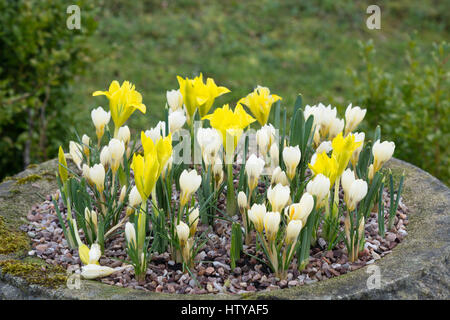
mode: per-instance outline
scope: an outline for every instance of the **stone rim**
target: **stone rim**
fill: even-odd
[[[248,293],[239,295],[223,294],[206,294],[200,295],[159,293],[112,286],[96,281],[81,280],[81,290],[73,290],[63,287],[52,289],[37,285],[28,285],[24,279],[0,272],[0,297],[9,298],[2,292],[2,288],[16,290],[21,298],[82,299],[191,299],[199,300],[217,299],[422,299],[426,298],[449,299],[450,273],[447,266],[450,254],[450,190],[441,181],[413,165],[397,159],[393,159],[386,165],[397,177],[405,170],[404,202],[409,208],[408,235],[392,252],[373,264],[381,269],[381,289],[368,289],[366,283],[371,273],[367,273],[369,265],[343,275],[311,284],[265,292]],[[0,214],[11,227],[17,228],[25,222],[24,218],[32,205],[42,201],[37,192],[44,196],[55,191],[57,187],[54,173],[58,161],[54,159],[28,169],[14,176],[16,180],[35,174],[42,176],[39,180],[17,186],[13,179],[0,184]],[[11,258],[22,259],[26,257],[13,254],[0,256],[1,260]]]

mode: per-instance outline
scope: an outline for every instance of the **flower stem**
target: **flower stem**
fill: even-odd
[[[227,174],[228,178],[227,191],[227,211],[228,215],[232,216],[236,214],[237,208],[237,201],[236,199],[234,186],[233,179],[233,168],[232,163],[228,163],[227,166]]]

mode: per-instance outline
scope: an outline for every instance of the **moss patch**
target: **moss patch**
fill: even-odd
[[[34,182],[38,180],[42,179],[42,176],[36,174],[32,174],[22,178],[18,179],[15,184],[20,185],[30,182]]]
[[[20,253],[29,249],[30,243],[28,237],[22,232],[18,231],[14,231],[8,228],[4,222],[2,217],[0,217],[0,254]]]
[[[59,286],[63,284],[67,281],[67,277],[65,271],[62,267],[56,266],[43,265],[39,263],[31,262],[25,262],[17,260],[6,260],[0,261],[0,265],[3,273],[7,273],[11,275],[20,277],[26,280],[30,284],[36,284],[48,287],[54,288]]]

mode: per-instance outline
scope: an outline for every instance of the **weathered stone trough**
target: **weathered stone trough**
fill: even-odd
[[[1,261],[12,261],[20,267],[45,263],[27,257],[29,242],[25,233],[19,232],[19,226],[27,222],[26,216],[32,205],[41,202],[46,195],[54,192],[57,188],[55,177],[56,160],[52,160],[30,168],[0,184],[0,229],[0,258],[0,299],[229,299],[450,299],[450,271],[448,265],[450,250],[450,190],[441,182],[429,174],[410,164],[393,158],[387,165],[397,178],[405,170],[405,178],[403,198],[409,209],[408,236],[388,255],[372,264],[379,268],[382,283],[377,289],[367,285],[369,277],[373,276],[373,267],[368,266],[338,277],[294,288],[240,295],[185,295],[154,293],[111,286],[95,281],[81,281],[80,289],[69,289],[65,284],[53,289],[41,284],[33,284],[22,278],[33,277],[33,271],[36,279],[42,270],[29,271],[30,275],[26,276],[12,272],[6,272],[1,266]]]

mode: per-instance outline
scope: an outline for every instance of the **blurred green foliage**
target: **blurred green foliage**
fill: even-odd
[[[419,166],[449,184],[450,180],[450,154],[449,150],[450,138],[450,71],[449,67],[450,49],[450,44],[446,42],[435,43],[431,52],[422,52],[414,36],[409,42],[403,59],[407,62],[407,67],[395,73],[381,69],[373,63],[376,52],[373,42],[360,43],[361,57],[366,67],[362,72],[352,71],[354,82],[354,92],[355,102],[368,108],[366,119],[366,127],[373,128],[379,123],[382,127],[382,138],[394,140],[396,144],[396,156]]]
[[[83,13],[83,26],[81,30],[69,30],[66,25],[68,1],[36,0],[0,0],[0,107],[0,148],[2,156],[0,160],[0,177],[19,171],[32,162],[39,162],[55,155],[58,147],[67,137],[67,127],[72,124],[71,115],[77,111],[69,107],[70,91],[69,85],[85,66],[92,62],[85,39],[96,28],[92,13],[86,9]],[[86,1],[70,1],[70,3],[89,8]]]
[[[450,9],[446,1],[420,0],[375,1],[381,8],[381,30],[370,30],[366,28],[367,7],[374,3],[368,0],[356,1],[323,0],[319,1],[277,0],[147,0],[138,1],[117,0],[96,0],[98,28],[94,35],[85,39],[85,45],[101,55],[97,61],[89,66],[89,71],[70,86],[66,96],[68,110],[76,111],[71,118],[79,134],[86,133],[93,137],[94,129],[90,119],[90,111],[99,105],[107,108],[107,98],[91,96],[94,90],[106,90],[112,80],[128,80],[134,83],[148,109],[146,115],[134,113],[128,122],[133,134],[151,127],[163,118],[166,90],[178,88],[177,75],[192,77],[200,72],[233,91],[216,99],[215,107],[229,102],[232,107],[238,99],[246,95],[258,84],[269,87],[272,92],[283,97],[283,105],[291,111],[297,94],[302,93],[306,104],[326,103],[336,105],[342,116],[346,106],[352,102],[370,110],[363,128],[373,130],[374,115],[387,112],[365,104],[365,100],[357,95],[364,95],[366,82],[356,87],[354,76],[347,74],[349,69],[364,82],[367,64],[361,57],[358,42],[372,39],[377,51],[370,57],[372,65],[380,69],[388,77],[399,77],[410,69],[405,53],[414,30],[418,31],[416,40],[422,51],[417,52],[417,61],[429,60],[432,44],[449,38]],[[398,134],[383,126],[383,138],[395,141],[398,147],[395,156],[415,163],[429,171],[431,167],[417,154],[414,161],[401,153],[412,144],[403,144]],[[411,110],[411,122],[415,117],[415,112]],[[445,149],[441,158],[449,157]],[[84,6],[80,6],[83,17]],[[388,108],[391,115],[395,111]],[[434,129],[438,124],[430,124]],[[68,141],[63,145],[67,149]]]

